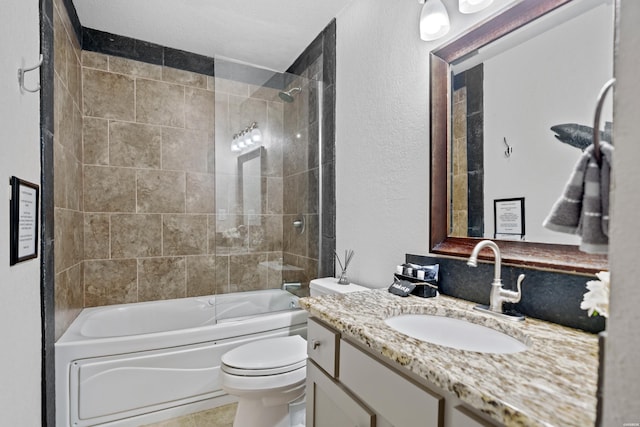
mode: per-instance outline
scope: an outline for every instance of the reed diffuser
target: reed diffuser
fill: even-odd
[[[339,256],[334,249],[334,253],[339,264],[341,268],[341,273],[337,283],[343,285],[347,285],[350,283],[347,276],[347,268],[354,254],[354,250],[345,250],[344,265],[341,261]]]

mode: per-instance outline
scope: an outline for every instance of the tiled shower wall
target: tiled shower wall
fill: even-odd
[[[276,89],[216,77],[80,49],[76,32],[61,0],[56,0],[55,21],[55,187],[55,308],[56,340],[84,307],[280,287],[283,281],[307,282],[318,273],[318,127],[317,88],[303,77],[322,76],[322,57],[306,67],[291,85],[304,87],[291,105],[281,102]],[[256,120],[263,133],[262,208],[260,225],[246,224],[236,197],[238,155],[230,152],[231,134]],[[298,234],[292,224],[301,214],[305,219],[305,233]],[[230,230],[242,230],[244,234],[238,240]]]
[[[301,77],[293,81],[288,88],[299,87],[303,90],[294,96],[294,102],[284,104],[284,143],[287,148],[283,154],[283,161],[284,198],[283,237],[284,264],[296,266],[302,270],[296,271],[283,271],[283,281],[307,283],[318,275],[319,249],[319,164],[320,114],[318,114],[318,100],[320,87],[317,82],[322,80],[322,69],[323,59],[321,55],[301,73]],[[300,218],[304,219],[305,227],[302,233],[292,223]]]
[[[84,307],[174,298],[213,293],[226,282],[226,266],[216,262],[215,253],[214,96],[212,80],[203,75],[90,52],[83,51],[83,81],[84,119],[83,134],[84,156]]]
[[[55,337],[58,338],[83,307],[83,266],[84,254],[83,231],[82,116],[81,49],[62,0],[55,0],[54,5],[53,18],[54,30],[54,123],[53,154],[56,165],[54,169],[54,203],[55,303]]]

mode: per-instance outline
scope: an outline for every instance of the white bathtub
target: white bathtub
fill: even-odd
[[[222,295],[110,306],[84,309],[55,345],[56,357],[56,426],[61,427],[78,427],[98,425],[123,426],[136,426],[222,405],[234,401],[221,390],[218,375],[221,355],[240,344],[259,339],[297,334],[306,337],[307,312],[298,307],[296,296],[282,290],[265,290]]]

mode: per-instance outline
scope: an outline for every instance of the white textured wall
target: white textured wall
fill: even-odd
[[[22,66],[30,66],[37,62],[39,51],[39,14],[38,1],[4,1],[0,18],[0,43],[2,55],[0,62],[0,176],[0,298],[0,340],[2,347],[0,354],[0,426],[40,426],[41,339],[39,278],[40,270],[39,266],[40,258],[24,262],[12,267],[9,266],[9,179],[12,174],[39,185],[40,181],[39,139],[39,94],[21,94],[18,88],[17,69]],[[28,84],[32,87],[38,83],[38,71],[28,74]]]
[[[610,309],[611,313],[607,327],[609,336],[606,349],[604,416],[603,426],[622,426],[626,423],[640,423],[640,334],[637,329],[640,324],[640,265],[637,258],[640,253],[640,193],[637,188],[640,181],[640,143],[638,119],[640,115],[640,82],[637,77],[640,66],[640,56],[637,49],[640,44],[640,28],[637,21],[640,16],[640,1],[620,1],[620,30],[615,63],[616,82],[614,109],[614,128],[615,144],[614,165],[614,197],[612,205],[610,252],[610,267],[612,276]]]
[[[355,0],[337,16],[336,139],[336,229],[338,254],[352,248],[356,252],[348,272],[352,282],[374,287],[390,285],[396,264],[404,262],[405,253],[428,254],[429,198],[429,51],[512,1],[498,0],[487,10],[473,15],[462,15],[455,12],[456,1],[446,0],[445,4],[450,12],[452,29],[446,38],[437,42],[427,43],[420,40],[418,26],[421,5],[415,0]]]
[[[423,254],[428,252],[428,184],[429,180],[428,89],[428,53],[418,36],[418,20],[420,5],[417,1],[375,0],[355,0],[337,19],[336,136],[336,229],[338,254],[347,248],[354,249],[355,254],[348,272],[352,282],[370,286],[380,287],[391,284],[395,265],[403,262],[406,252]]]

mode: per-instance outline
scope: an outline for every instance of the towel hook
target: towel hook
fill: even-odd
[[[614,84],[616,79],[612,78],[604,84],[598,96],[596,108],[594,117],[593,138],[593,147],[594,145],[593,153],[596,159],[598,166],[601,166],[602,162],[602,157],[600,149],[600,121],[601,111],[607,94],[609,90]]]
[[[24,74],[39,68],[43,62],[43,56],[41,53],[39,56],[39,62],[35,66],[27,68],[18,68],[18,78],[19,84],[21,91],[25,91],[33,93],[38,92],[41,88],[40,84],[37,85],[35,89],[29,89],[24,86]]]
[[[507,137],[503,137],[503,141],[507,148],[506,149],[504,153],[505,157],[508,159],[513,151],[513,147],[508,144],[506,138]]]

